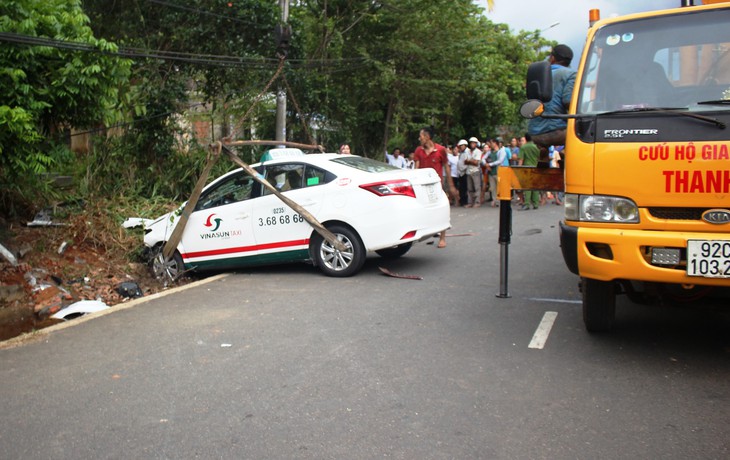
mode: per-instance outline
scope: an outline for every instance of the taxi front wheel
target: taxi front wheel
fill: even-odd
[[[169,261],[165,261],[162,251],[162,246],[154,256],[151,263],[154,276],[159,279],[167,279],[171,281],[177,280],[184,272],[184,264],[181,255],[176,249],[173,256]]]
[[[342,251],[337,249],[320,235],[316,233],[312,239],[312,247],[317,266],[328,276],[337,277],[347,277],[356,274],[362,267],[366,258],[366,254],[364,246],[356,232],[344,226],[336,225],[327,228],[336,236],[338,241],[344,244],[346,250]]]

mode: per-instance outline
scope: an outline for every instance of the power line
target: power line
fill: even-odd
[[[85,43],[66,41],[9,32],[0,32],[0,41],[32,46],[42,46],[75,51],[91,52],[130,58],[145,58],[166,60],[213,66],[230,67],[261,68],[271,68],[278,65],[278,59],[273,58],[238,56],[197,54],[173,51],[151,50],[129,47],[119,47],[118,51],[102,50],[92,45]],[[287,61],[293,69],[299,67],[306,68],[340,66],[346,64],[350,65],[364,62],[365,58],[343,58],[339,59],[310,61],[303,59],[288,59]]]

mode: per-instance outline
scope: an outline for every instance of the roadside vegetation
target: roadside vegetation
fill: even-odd
[[[290,2],[291,37],[275,32],[280,21],[279,3],[271,0],[134,0],[122,2],[105,0],[6,0],[0,3],[0,214],[0,242],[18,250],[12,241],[39,210],[65,203],[65,227],[34,233],[36,251],[52,249],[57,241],[44,241],[44,235],[68,232],[52,239],[72,240],[77,248],[100,251],[120,265],[139,262],[140,234],[119,229],[122,221],[131,216],[152,218],[187,198],[203,165],[208,144],[223,137],[274,139],[276,89],[288,89],[287,138],[291,141],[322,144],[332,151],[345,140],[357,154],[381,159],[385,149],[414,147],[419,127],[433,125],[442,143],[455,142],[464,132],[482,136],[510,135],[523,129],[517,108],[523,98],[523,79],[528,63],[543,58],[550,45],[537,31],[515,33],[502,24],[495,24],[470,0],[403,0],[396,2],[360,0],[307,0]],[[266,94],[261,93],[285,55],[280,77]],[[264,149],[240,150],[245,161],[255,162]],[[231,168],[229,162],[219,161],[211,178]],[[202,125],[210,127],[204,134],[194,128]]]

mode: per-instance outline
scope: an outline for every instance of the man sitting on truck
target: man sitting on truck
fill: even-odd
[[[567,114],[572,95],[576,72],[569,67],[573,57],[573,51],[567,45],[561,44],[553,48],[548,58],[550,63],[553,83],[553,92],[552,99],[544,105],[544,114]],[[530,120],[528,126],[528,131],[533,141],[540,149],[539,166],[549,167],[549,146],[554,145],[565,145],[567,120],[537,117]]]

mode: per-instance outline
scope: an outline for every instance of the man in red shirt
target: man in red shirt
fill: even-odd
[[[454,195],[458,193],[455,187],[451,176],[447,153],[444,147],[433,142],[433,131],[431,127],[424,127],[419,134],[419,138],[420,146],[415,150],[414,159],[416,168],[433,168],[441,178],[443,183],[444,176],[446,179],[446,184],[450,195]],[[446,230],[441,232],[438,248],[446,248]]]

